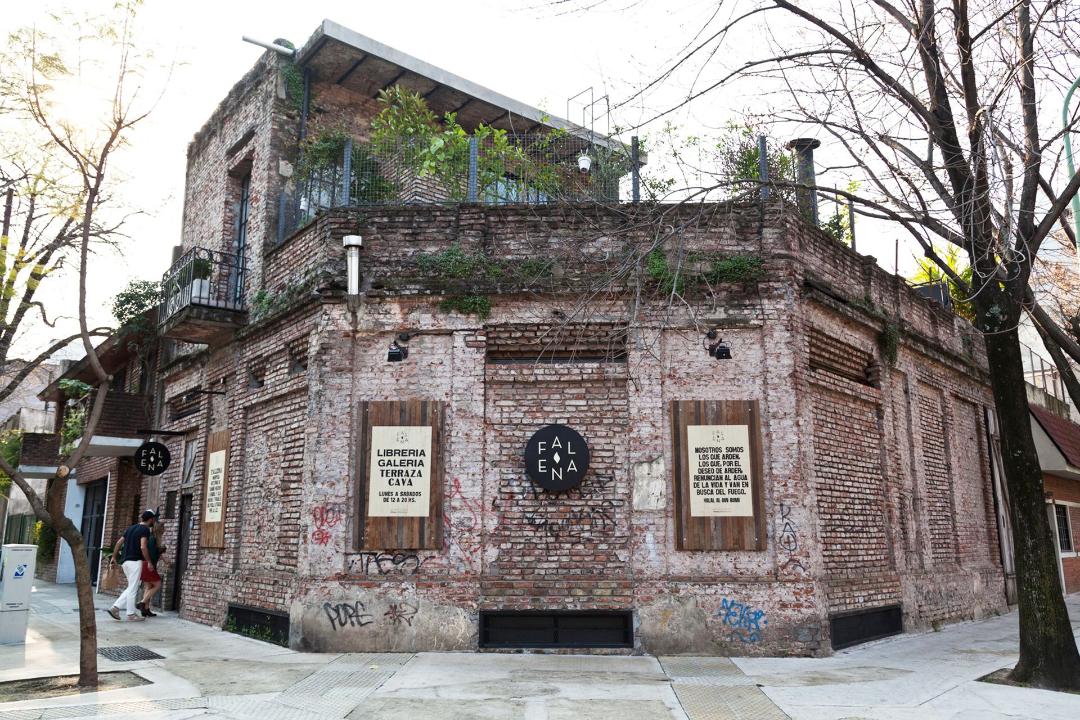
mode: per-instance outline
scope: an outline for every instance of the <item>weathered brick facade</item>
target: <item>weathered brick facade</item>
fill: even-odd
[[[1004,589],[987,462],[984,413],[991,403],[983,353],[969,326],[914,295],[903,282],[806,223],[784,202],[692,206],[413,206],[331,210],[277,245],[272,207],[293,126],[269,55],[238,86],[190,147],[184,246],[218,238],[228,248],[232,157],[248,158],[260,220],[249,229],[249,292],[288,299],[222,343],[164,363],[161,428],[188,434],[167,438],[175,463],[145,495],[153,506],[164,492],[190,496],[193,508],[181,616],[220,626],[231,603],[288,614],[293,646],[314,650],[464,650],[478,647],[478,612],[497,609],[633,610],[637,651],[815,655],[829,651],[830,617],[867,608],[901,606],[906,629],[979,616],[1004,608]],[[676,551],[670,402],[692,400],[755,400],[761,407],[765,550]],[[358,549],[358,407],[366,401],[406,399],[443,402],[442,548],[431,550],[396,547]],[[574,426],[589,442],[593,462],[581,487],[558,495],[539,490],[525,475],[520,455],[530,434],[549,422]],[[685,302],[669,303],[642,271],[640,260],[657,242],[674,267],[684,260],[689,274],[702,253],[752,256],[763,261],[764,279],[688,288]],[[207,437],[225,429],[230,435],[223,549],[202,547]],[[500,272],[461,278],[435,277],[417,260],[452,248],[500,263]],[[363,295],[351,305],[344,296],[343,234],[361,234]],[[319,100],[325,118],[342,116],[362,126],[371,103],[324,87]],[[485,296],[493,306],[486,319],[439,309],[440,299],[464,292]],[[703,350],[704,332],[713,326],[730,346],[732,359],[717,361]],[[387,363],[387,345],[401,332],[410,333],[407,361]],[[184,443],[195,443],[193,474],[184,481]],[[173,401],[194,411],[176,418],[167,411]],[[167,546],[176,545],[178,522],[168,522]],[[546,269],[526,276],[538,259]],[[895,359],[881,348],[895,341]]]

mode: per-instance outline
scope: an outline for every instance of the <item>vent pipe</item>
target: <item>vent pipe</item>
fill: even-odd
[[[788,142],[787,147],[795,152],[796,158],[796,180],[799,187],[796,194],[798,207],[805,217],[815,225],[819,224],[818,208],[816,188],[816,179],[814,161],[814,150],[820,147],[820,141],[813,138],[798,138]]]
[[[255,45],[275,52],[283,56],[291,59],[295,57],[296,51],[277,42],[272,43],[259,40],[243,34],[242,40]]]
[[[347,293],[351,300],[358,297],[360,293],[360,253],[362,246],[362,237],[359,235],[345,235],[343,239],[343,246],[346,252],[347,286]]]

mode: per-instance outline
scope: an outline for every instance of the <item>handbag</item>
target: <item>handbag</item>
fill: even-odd
[[[111,591],[115,590],[120,586],[121,578],[121,574],[120,567],[115,563],[110,561],[104,574],[99,580],[98,591]]]

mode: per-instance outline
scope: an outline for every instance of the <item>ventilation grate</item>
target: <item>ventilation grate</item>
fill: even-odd
[[[837,650],[903,632],[902,611],[900,606],[891,606],[831,617],[831,631],[832,649]]]
[[[633,647],[632,614],[628,611],[589,611],[567,612],[503,611],[489,612],[482,610],[480,620],[480,646],[487,648],[503,647],[608,648]]]
[[[99,647],[98,654],[107,659],[117,662],[125,662],[164,659],[163,656],[141,646],[127,646]]]

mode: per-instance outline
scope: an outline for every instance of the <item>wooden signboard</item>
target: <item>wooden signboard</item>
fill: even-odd
[[[358,549],[439,549],[442,545],[442,510],[443,492],[442,461],[442,425],[443,403],[423,400],[373,401],[361,403],[355,473],[358,478],[356,544]]]
[[[227,513],[228,488],[229,484],[228,467],[230,438],[228,429],[212,433],[208,437],[206,447],[206,462],[203,483],[201,518],[200,546],[206,548],[224,548],[224,532]]]
[[[676,547],[680,550],[766,550],[766,536],[764,507],[762,450],[758,401],[673,401],[670,405],[673,451],[673,496],[675,503]]]

